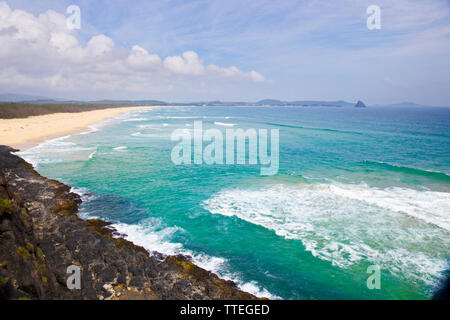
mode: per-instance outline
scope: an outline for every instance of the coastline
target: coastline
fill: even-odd
[[[25,274],[33,273],[33,277],[37,273],[27,264],[25,273],[19,266],[15,275],[8,274],[1,279],[15,279],[4,286],[0,285],[0,295],[7,299],[27,298],[34,299],[64,299],[153,300],[168,299],[191,300],[214,300],[218,299],[247,300],[259,299],[255,296],[244,291],[233,281],[219,278],[216,274],[197,265],[191,256],[186,254],[168,255],[149,248],[144,248],[126,239],[127,235],[120,233],[111,223],[98,219],[81,219],[78,215],[78,207],[82,200],[81,195],[71,192],[72,188],[59,182],[40,176],[31,165],[16,155],[7,153],[27,150],[47,141],[67,136],[86,132],[91,125],[137,110],[158,108],[161,106],[140,106],[138,107],[112,108],[75,113],[57,113],[26,118],[0,119],[0,132],[8,133],[0,136],[0,188],[4,187],[7,195],[12,193],[19,198],[7,199],[14,204],[13,211],[20,206],[20,213],[27,232],[33,234],[32,238],[26,238],[24,243],[16,243],[17,250],[5,250],[13,255],[31,243],[37,248],[23,254],[21,263],[30,256],[38,260],[31,263],[43,268],[41,255],[46,256],[46,250],[40,246],[42,241],[42,224],[47,226],[56,223],[56,229],[60,228],[59,224],[67,221],[58,221],[52,215],[60,216],[67,215],[78,223],[69,232],[80,229],[86,239],[77,239],[77,242],[83,242],[87,239],[92,240],[91,231],[113,242],[114,249],[109,244],[107,250],[112,256],[117,257],[117,250],[127,249],[139,254],[142,260],[142,252],[151,260],[157,260],[162,272],[171,279],[157,281],[157,288],[150,288],[152,281],[147,277],[132,282],[133,286],[129,286],[129,275],[125,281],[99,285],[105,275],[99,274],[99,278],[91,278],[89,283],[83,283],[89,290],[67,295],[66,288],[57,288],[62,270],[52,270],[57,281],[48,286],[49,275],[30,280],[35,284],[34,292],[22,292],[19,279],[23,279]],[[33,214],[35,207],[40,201],[35,199],[47,196],[48,191],[55,193],[51,196],[58,202],[57,209],[42,201],[38,215]],[[30,186],[37,181],[44,186],[45,190],[35,190]],[[52,255],[53,260],[50,264],[67,262],[63,258]],[[13,173],[17,177],[22,176],[19,183],[10,181],[8,175]],[[33,209],[29,208],[26,198],[33,198]],[[117,270],[116,279],[123,278],[120,273],[124,270]],[[45,263],[46,274],[53,267]],[[130,264],[129,268],[134,271],[140,267]],[[27,214],[32,219],[23,219],[24,209]],[[73,242],[64,245],[69,249],[74,247]],[[90,266],[81,265],[82,269],[90,269]],[[0,223],[3,217],[5,212],[0,213]],[[106,265],[109,273],[111,273],[111,266]],[[10,162],[14,162],[14,168],[10,168]],[[64,207],[63,213],[57,212]],[[22,233],[15,238],[22,238]],[[65,258],[71,254],[64,253]],[[1,260],[6,261],[14,256]],[[82,261],[77,256],[76,261]],[[11,146],[7,147],[6,140]],[[24,189],[28,194],[23,194]],[[9,212],[11,216],[15,212]],[[44,212],[44,217],[40,216]]]
[[[78,215],[78,207],[82,201],[80,196],[70,191],[70,187],[57,181],[45,178],[35,171],[31,165],[12,153],[15,149],[5,146],[0,146],[0,234],[7,235],[0,243],[0,299],[35,299],[142,300],[176,299],[181,300],[253,300],[258,298],[239,289],[233,281],[220,279],[217,275],[199,267],[191,261],[191,257],[182,255],[170,256],[153,251],[151,255],[147,250],[125,239],[107,222],[98,219],[82,220]],[[79,290],[71,290],[66,286],[67,266],[75,265],[81,268],[81,286]]]
[[[159,108],[159,106],[138,106],[132,107],[112,108],[74,113],[57,113],[46,115],[27,117],[29,118],[0,119],[0,145],[8,145],[21,151],[34,147],[46,141],[73,134],[78,134],[84,132],[91,125],[117,116],[126,113],[137,110]]]

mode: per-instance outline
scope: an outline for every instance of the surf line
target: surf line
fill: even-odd
[[[193,164],[200,165],[204,164],[209,165],[237,165],[260,165],[260,171],[261,175],[274,175],[278,173],[279,167],[279,129],[270,129],[270,140],[269,138],[269,129],[260,129],[250,128],[245,131],[241,128],[235,129],[225,129],[225,137],[220,129],[213,129],[203,130],[203,121],[194,121],[193,135],[189,129],[178,129],[174,130],[171,136],[171,141],[180,142],[172,148],[171,159],[175,165],[189,165]],[[202,146],[204,142],[210,143],[205,147]],[[270,143],[270,155],[268,152],[268,147]],[[247,152],[247,144],[248,146],[248,155]]]

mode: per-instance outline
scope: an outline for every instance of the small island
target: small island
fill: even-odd
[[[358,108],[366,108],[367,106],[360,100],[356,103],[355,107]]]

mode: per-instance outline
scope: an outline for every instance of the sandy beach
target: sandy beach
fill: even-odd
[[[47,140],[52,139],[71,134],[82,133],[90,125],[134,110],[156,108],[153,106],[140,106],[138,107],[133,107],[113,108],[76,113],[57,113],[48,115],[36,116],[20,119],[0,119],[0,145],[7,145],[23,151],[39,144]]]

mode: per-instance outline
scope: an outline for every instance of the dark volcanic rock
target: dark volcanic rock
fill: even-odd
[[[367,107],[363,102],[359,100],[356,104],[355,107],[360,108],[365,108]]]
[[[41,176],[27,163],[19,157],[12,154],[13,149],[0,145],[0,299],[170,299],[256,299],[252,295],[239,290],[233,282],[220,279],[214,274],[198,267],[185,256],[165,256],[159,253],[149,254],[146,250],[122,238],[116,238],[116,232],[109,223],[99,220],[81,220],[77,215],[80,197],[70,191],[69,187],[57,181],[47,179]],[[72,265],[80,266],[81,272],[81,289],[68,290],[67,285],[67,268]]]
[[[445,300],[450,301],[450,269],[448,269],[445,274],[446,274],[445,278],[442,283],[438,290],[434,293],[433,298],[433,300]]]

